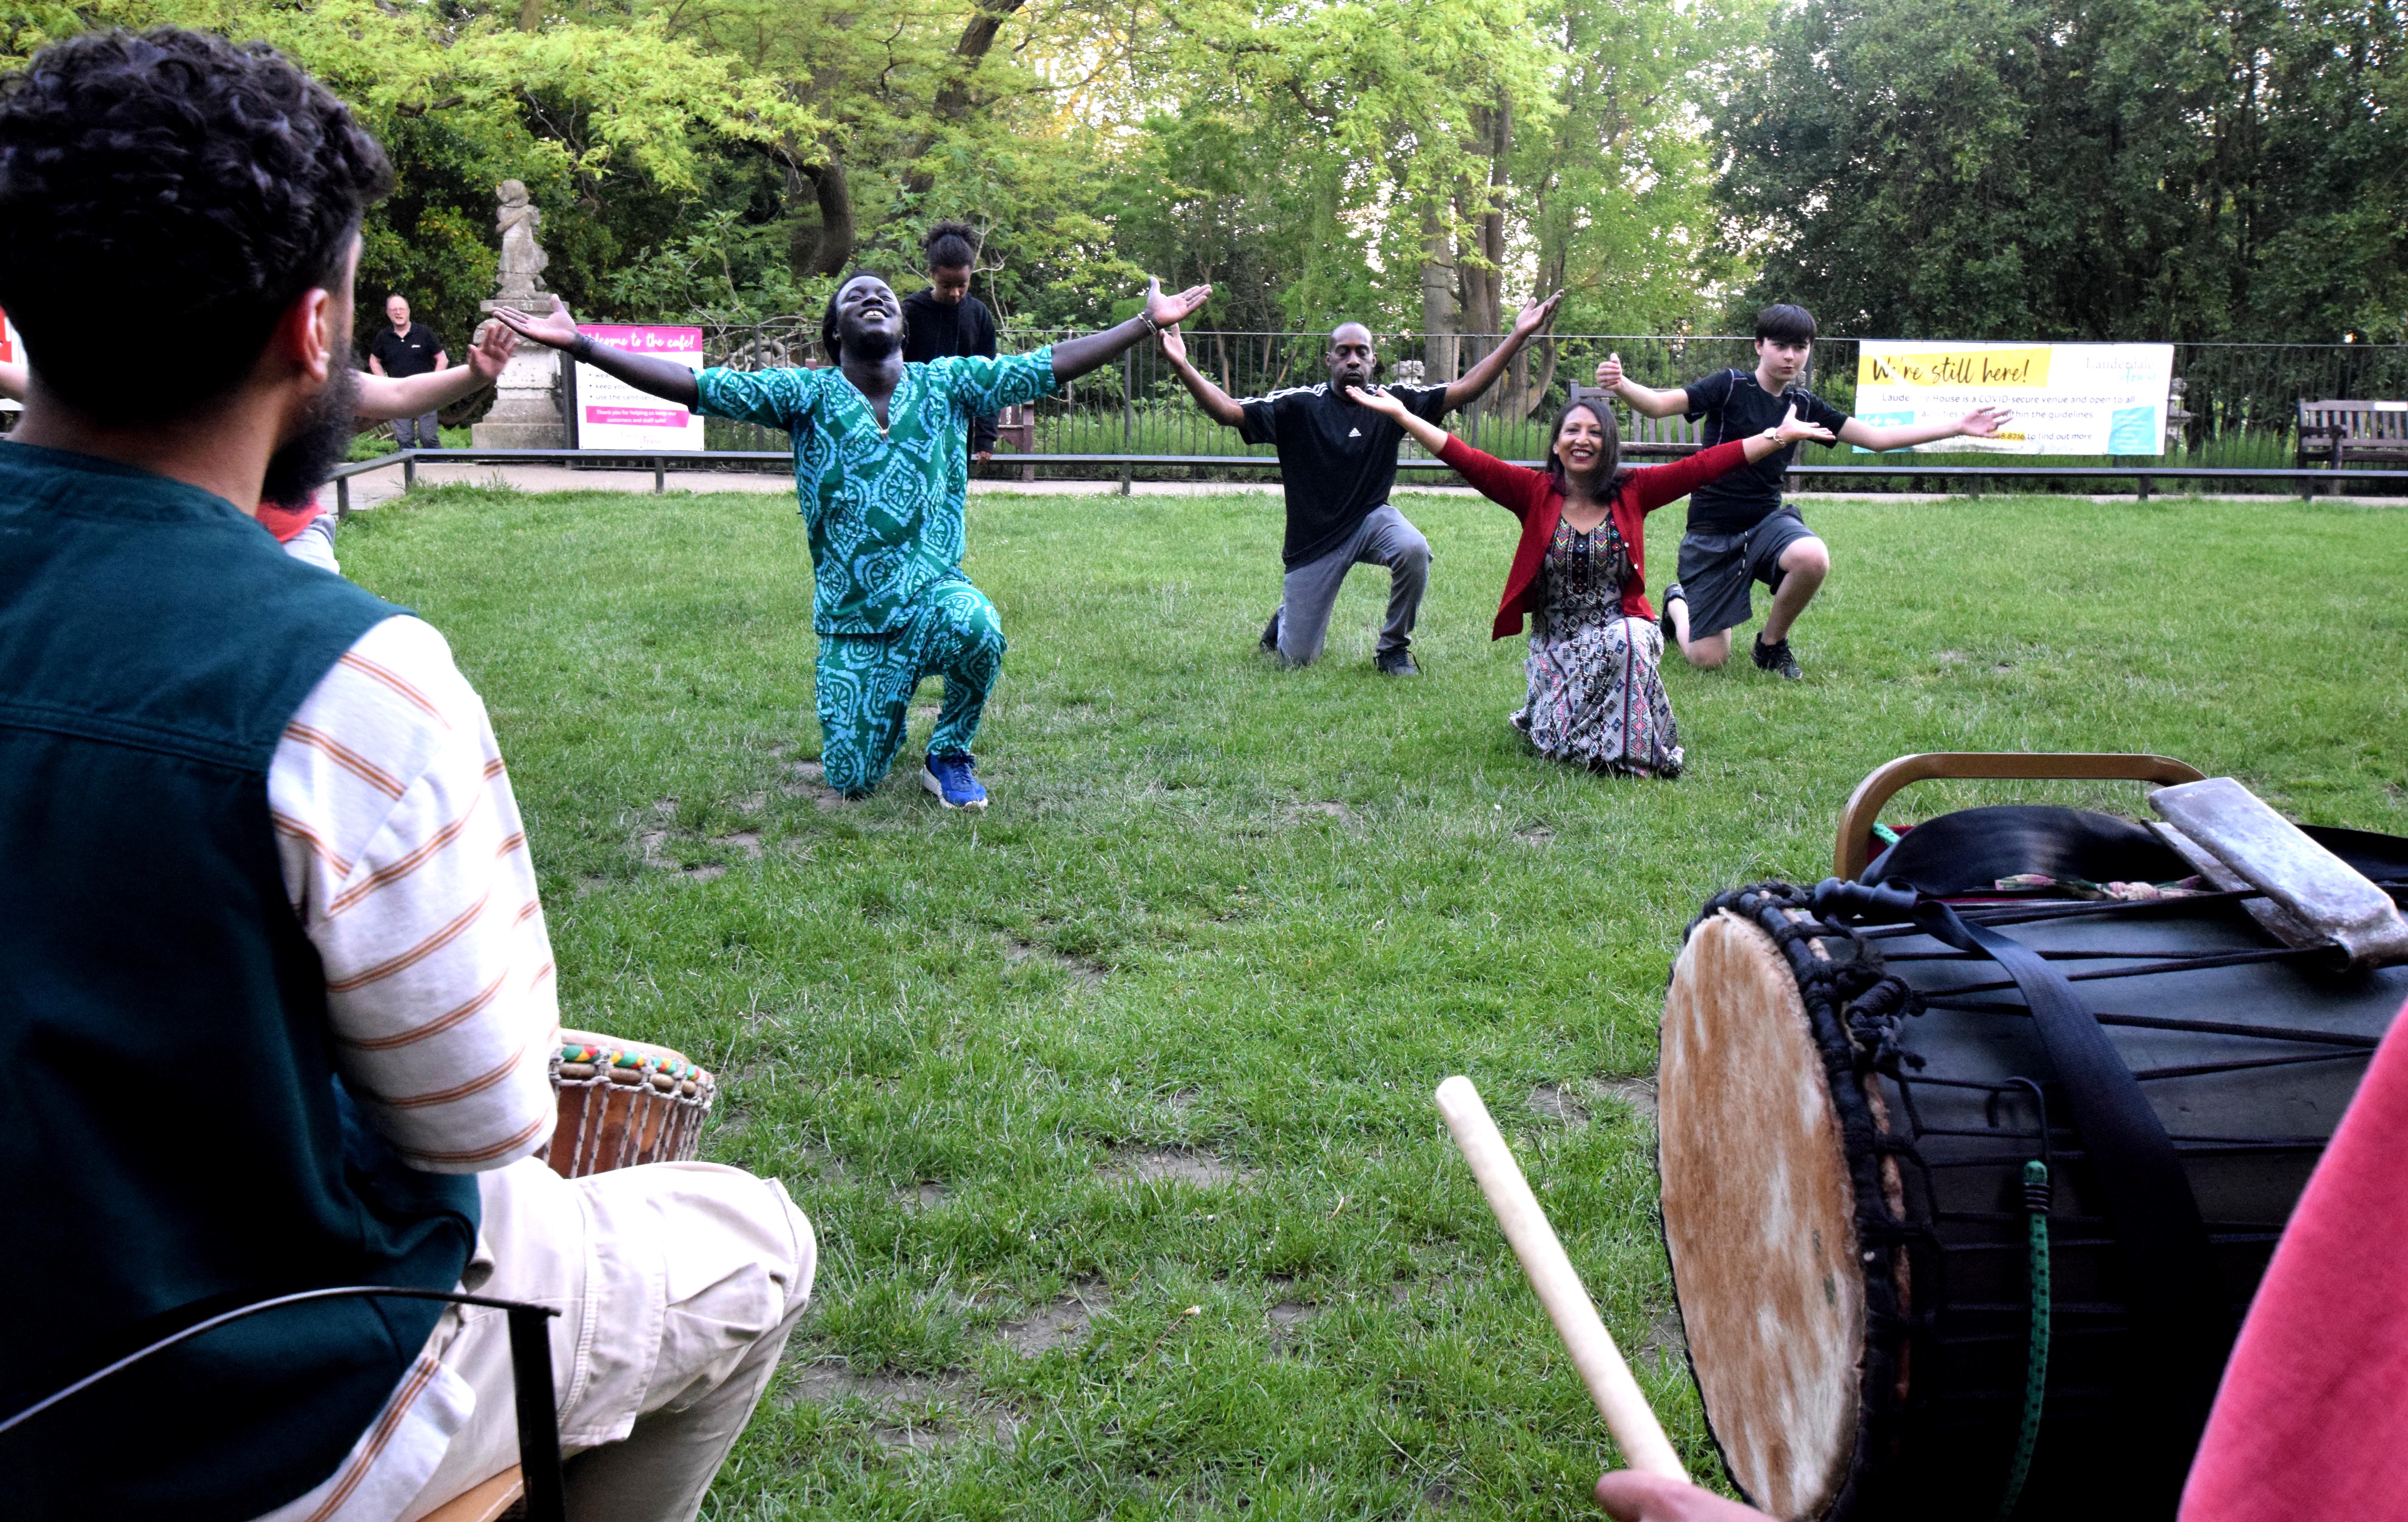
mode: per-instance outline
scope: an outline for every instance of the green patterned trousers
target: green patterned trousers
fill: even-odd
[[[909,624],[892,634],[873,636],[821,635],[815,678],[817,711],[823,732],[822,762],[827,785],[847,796],[868,793],[885,776],[904,742],[912,696],[922,680],[934,675],[944,682],[944,699],[927,749],[929,754],[969,751],[1006,649],[996,610],[984,594],[965,580],[934,584],[920,595]]]

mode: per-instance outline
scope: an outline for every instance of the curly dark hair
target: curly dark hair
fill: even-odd
[[[955,221],[941,221],[929,229],[922,242],[927,269],[966,269],[974,267],[982,237],[970,223]]]
[[[166,26],[143,33],[95,31],[48,46],[0,85],[0,301],[19,328],[44,388],[76,409],[130,424],[180,418],[231,392],[251,373],[279,318],[304,291],[339,281],[365,208],[390,190],[394,175],[382,149],[332,93],[265,44],[236,45],[208,35]],[[171,319],[206,337],[136,387],[123,385],[125,358],[154,342],[160,323]]]

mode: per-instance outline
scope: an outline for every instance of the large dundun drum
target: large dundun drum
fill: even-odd
[[[653,1162],[691,1160],[696,1154],[702,1124],[716,1096],[713,1076],[670,1048],[589,1032],[563,1029],[553,1076],[560,1112],[548,1156],[553,1170],[570,1178]]]
[[[2153,1287],[2135,1281],[2027,1007],[1996,963],[1929,940],[1912,925],[1856,930],[1817,921],[1806,892],[1776,883],[1712,899],[1678,955],[1662,1027],[1659,1073],[1662,1213],[1683,1326],[1712,1433],[1748,1500],[1783,1519],[1984,1519],[1997,1515],[2029,1411],[2039,1433],[2015,1515],[2050,1520],[2171,1518],[2181,1471],[2132,1462],[2149,1375],[2128,1309]],[[2408,968],[2344,978],[2274,941],[2229,898],[2200,905],[2013,904],[1963,911],[2044,952],[2074,983],[2172,1140],[2206,1225],[2209,1254],[2232,1319],[2197,1328],[2201,1357],[2219,1361],[2284,1224],[2380,1038],[2408,995]],[[2026,1164],[2052,1154],[2050,1340],[2044,1394],[2034,1408],[2026,1389],[2032,1307]],[[2028,1079],[2049,1104],[2045,1138]]]

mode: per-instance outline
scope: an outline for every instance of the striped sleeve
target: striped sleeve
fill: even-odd
[[[457,1173],[493,1170],[532,1154],[549,1138],[554,1109],[548,1067],[558,1025],[554,969],[521,817],[481,700],[456,669],[444,639],[424,622],[404,615],[376,625],[336,663],[289,722],[268,772],[269,799],[288,894],[322,961],[337,1064],[348,1086],[403,1159],[424,1170]]]

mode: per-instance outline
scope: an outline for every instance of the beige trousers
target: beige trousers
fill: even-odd
[[[710,1163],[657,1164],[564,1181],[540,1160],[531,1159],[480,1176],[483,1224],[462,1286],[471,1293],[559,1307],[550,1325],[555,1393],[571,1522],[689,1522],[769,1381],[785,1341],[802,1314],[815,1274],[815,1242],[810,1224],[778,1182]],[[496,1310],[453,1307],[430,1341],[443,1364],[476,1391],[476,1410],[401,1522],[413,1520],[517,1461],[518,1445],[506,1314]]]

